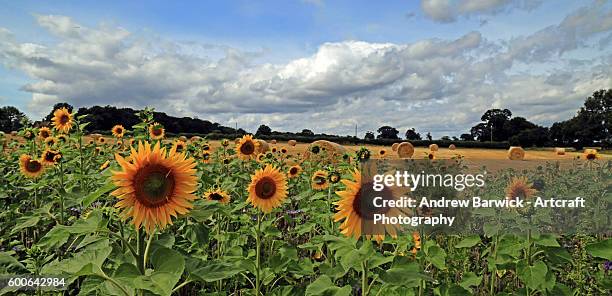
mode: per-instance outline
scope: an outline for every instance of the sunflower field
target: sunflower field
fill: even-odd
[[[365,147],[355,153],[337,154],[316,145],[305,159],[305,152],[292,150],[292,145],[262,148],[267,144],[250,136],[213,143],[200,137],[170,139],[165,137],[164,126],[154,122],[152,110],[146,109],[138,114],[142,122],[129,130],[118,124],[111,130],[112,137],[84,134],[86,118],[58,108],[49,127],[27,127],[13,135],[2,135],[0,161],[0,274],[4,280],[12,276],[51,276],[64,278],[62,290],[18,290],[18,286],[2,285],[0,294],[7,295],[611,295],[612,241],[607,233],[578,232],[570,235],[545,234],[531,229],[529,224],[516,226],[520,231],[509,232],[499,225],[486,224],[481,235],[427,233],[417,230],[392,236],[362,236],[359,204],[362,162],[370,158],[384,159],[386,152],[371,152]],[[610,225],[612,181],[612,163],[598,159],[596,152],[590,152],[568,169],[551,164],[519,172],[508,170],[487,183],[493,191],[521,190],[525,194],[538,190],[554,190],[560,193],[577,192],[604,204],[602,211],[587,214],[601,225]],[[433,152],[423,157],[435,161]],[[453,159],[460,166],[462,159]]]

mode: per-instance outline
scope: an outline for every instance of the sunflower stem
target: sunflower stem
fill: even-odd
[[[64,219],[64,196],[63,192],[60,191],[60,197],[59,195],[60,203],[60,224],[63,225],[64,225],[65,220]],[[61,159],[59,163],[60,177],[60,188],[63,189],[64,187],[64,173],[63,166],[61,161]]]
[[[255,294],[256,296],[260,295],[260,289],[261,281],[260,277],[261,261],[260,255],[261,247],[261,214],[258,210],[257,219],[256,241],[256,271]]]
[[[137,255],[136,259],[138,268],[140,272],[144,275],[145,274],[144,261],[143,254],[144,256],[144,233],[141,232],[139,228],[136,230],[137,242]]]
[[[149,235],[149,236],[146,247],[144,251],[143,260],[143,266],[146,267],[148,260],[148,256],[152,240],[155,234],[156,229],[154,227],[154,229]]]
[[[362,294],[360,295],[366,296],[368,293],[368,283],[367,266],[367,262],[365,259],[362,263],[362,270],[363,268],[362,275]]]

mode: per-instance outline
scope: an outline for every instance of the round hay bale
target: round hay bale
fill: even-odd
[[[202,138],[198,136],[192,136],[190,139],[191,142],[196,142],[201,140]]]
[[[303,159],[306,160],[312,159],[335,163],[341,158],[343,154],[347,151],[345,147],[339,144],[332,142],[324,140],[319,140],[310,144],[307,149],[303,154]],[[319,147],[319,153],[313,153],[312,151],[314,146]]]
[[[429,147],[430,151],[437,151],[439,150],[439,146],[436,144],[430,144]]]
[[[456,148],[457,147],[453,144],[452,144],[450,145],[449,146],[449,150],[455,150]]]
[[[297,142],[296,140],[289,140],[288,143],[290,146],[296,146]]]
[[[97,133],[95,134],[91,134],[91,136],[94,140],[98,140],[101,136],[102,138],[102,135]]]
[[[18,134],[18,132],[16,131],[11,131],[10,134],[12,136],[17,136]]]
[[[525,156],[525,152],[523,148],[519,146],[511,146],[508,151],[508,158],[511,160],[523,160]]]
[[[263,153],[267,152],[270,148],[268,143],[264,140],[258,139],[255,140],[258,142],[259,142],[258,149],[257,148],[257,153]]]
[[[181,141],[186,142],[187,141],[187,137],[185,136],[180,136],[178,139]]]
[[[414,152],[414,147],[411,143],[407,142],[401,142],[397,147],[397,153],[400,159],[401,158],[410,158],[413,156]]]
[[[273,139],[269,142],[272,144],[277,144],[277,141],[274,139]]]
[[[391,147],[392,149],[392,151],[396,152],[398,147],[400,143],[396,143],[398,142],[394,143],[393,143]]]
[[[235,139],[234,142],[236,144],[238,144],[240,142],[241,138],[239,137]]]
[[[566,151],[565,148],[558,147],[557,146],[554,150],[557,156],[558,155],[565,155]]]

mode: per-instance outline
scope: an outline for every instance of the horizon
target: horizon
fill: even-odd
[[[7,79],[0,81],[0,105],[14,105],[34,120],[44,117],[55,103],[68,102],[76,108],[108,105],[138,109],[148,106],[174,117],[196,117],[230,127],[236,126],[254,132],[261,123],[277,131],[297,132],[307,128],[319,134],[353,135],[357,123],[359,136],[385,125],[397,128],[401,134],[410,127],[423,134],[430,132],[434,138],[457,136],[469,130],[487,109],[500,108],[543,126],[571,118],[595,90],[612,87],[612,9],[610,1],[431,1],[377,3],[311,1],[293,1],[206,3],[194,2],[175,4],[134,2],[126,3],[49,3],[0,1],[0,28],[0,74]]]

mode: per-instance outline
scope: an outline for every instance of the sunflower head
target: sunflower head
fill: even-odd
[[[35,136],[33,132],[29,129],[24,132],[23,137],[27,140],[32,140]]]
[[[283,148],[280,149],[280,152],[283,154],[285,154],[289,151],[287,149],[283,147]]]
[[[210,145],[208,144],[203,144],[202,146],[202,150],[205,151],[210,151]]]
[[[207,191],[204,195],[204,198],[210,201],[215,201],[219,202],[223,204],[227,204],[230,202],[230,198],[229,194],[219,188],[214,188],[216,189],[211,189]]]
[[[73,115],[64,107],[54,111],[52,121],[52,126],[58,131],[62,133],[68,133],[72,127],[73,123]]]
[[[119,188],[111,193],[119,199],[115,206],[123,211],[119,214],[124,219],[132,218],[134,225],[138,230],[142,225],[149,233],[156,227],[162,229],[172,222],[172,217],[188,213],[192,207],[192,201],[197,197],[193,194],[197,186],[197,180],[194,160],[176,152],[173,148],[167,153],[165,148],[161,148],[159,142],[152,147],[148,142],[140,142],[137,149],[132,148],[128,161],[119,154],[115,154],[115,158],[121,167],[122,171],[113,171],[111,179]]]
[[[104,144],[106,143],[106,139],[103,137],[99,137],[97,140],[98,143],[100,144]]]
[[[52,147],[57,143],[57,139],[55,137],[51,136],[49,137],[47,137],[44,141],[47,147]]]
[[[51,136],[51,130],[47,127],[41,127],[39,130],[39,137],[44,140],[45,139]]]
[[[314,146],[311,146],[310,151],[311,153],[316,154],[320,153],[321,149],[320,146],[316,145],[312,145]]]
[[[160,140],[164,138],[165,134],[165,130],[163,126],[159,123],[154,123],[149,126],[149,135],[152,140]]]
[[[295,166],[290,167],[287,174],[289,178],[293,178],[298,177],[302,170],[301,166],[297,165],[293,165]]]
[[[387,151],[384,149],[380,149],[379,151],[379,155],[383,157],[387,154]]]
[[[427,158],[430,160],[434,160],[435,158],[435,153],[430,151],[430,152],[427,153]]]
[[[313,175],[311,179],[311,187],[315,190],[323,190],[328,188],[329,187],[328,178],[328,173],[325,171],[321,170],[317,170]]]
[[[366,161],[371,158],[370,157],[371,155],[370,150],[365,147],[362,147],[357,151],[356,156],[357,160],[362,161]]]
[[[121,125],[115,125],[111,130],[112,133],[114,137],[121,138],[124,136],[125,130],[123,126]]]
[[[239,157],[246,160],[250,159],[255,157],[260,144],[259,141],[254,140],[252,136],[253,135],[244,135],[240,140],[237,145],[236,147],[236,151]]]
[[[58,163],[61,159],[62,158],[62,154],[58,151],[56,150],[46,149],[43,153],[41,157],[42,162],[45,164],[50,165],[54,165]]]
[[[529,182],[526,177],[514,177],[511,181],[506,188],[506,197],[509,199],[518,198],[522,200],[528,199],[534,196],[537,191],[533,186],[533,184]]]
[[[271,148],[271,152],[274,153],[278,152],[278,148],[275,146]]]
[[[275,208],[281,205],[287,196],[287,182],[284,174],[282,173],[276,168],[268,164],[266,167],[257,171],[251,178],[251,182],[248,188],[249,195],[247,199],[254,207],[258,208],[265,213],[269,213]]]
[[[229,146],[230,142],[228,139],[224,139],[221,141],[221,145],[224,147],[225,147]]]
[[[202,162],[207,163],[209,163],[211,159],[211,155],[209,151],[204,151],[202,154]]]
[[[585,149],[584,152],[584,158],[587,160],[595,160],[599,158],[598,151],[595,149]]]
[[[62,134],[57,137],[57,138],[60,142],[65,143],[67,143],[69,139],[66,135]]]
[[[29,178],[37,178],[43,173],[44,169],[43,165],[40,161],[36,159],[32,159],[29,155],[23,154],[22,154],[19,159],[20,171],[21,171],[23,175]]]
[[[339,172],[334,171],[329,173],[329,177],[328,178],[330,183],[335,184],[341,181],[341,176]]]
[[[186,148],[186,143],[184,141],[178,140],[174,142],[173,146],[173,150],[174,150],[178,153],[182,153]]]

